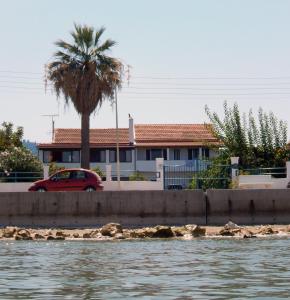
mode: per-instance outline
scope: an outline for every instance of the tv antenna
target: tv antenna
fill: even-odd
[[[52,141],[53,143],[55,128],[55,122],[54,118],[60,116],[57,114],[48,114],[46,115],[42,115],[40,116],[46,117],[50,117],[52,122]]]

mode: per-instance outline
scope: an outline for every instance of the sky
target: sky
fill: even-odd
[[[125,73],[122,90],[118,94],[118,105],[119,127],[128,127],[128,113],[133,116],[135,123],[200,123],[209,122],[204,110],[205,105],[222,115],[225,99],[231,104],[237,102],[242,112],[247,112],[252,108],[255,114],[261,106],[265,112],[272,111],[280,119],[290,122],[290,1],[286,0],[174,0],[121,0],[110,1],[38,0],[0,0],[0,35],[1,39],[0,72],[0,122],[6,121],[24,127],[24,138],[38,142],[51,142],[51,119],[42,115],[59,114],[55,119],[56,128],[80,128],[80,118],[72,106],[65,107],[63,99],[57,99],[50,89],[45,92],[44,81],[44,65],[53,60],[53,54],[57,49],[53,42],[59,39],[71,42],[70,33],[75,23],[84,24],[98,28],[105,26],[104,40],[109,37],[118,43],[109,54],[120,59],[129,73]],[[91,117],[91,128],[108,128],[115,127],[115,111],[110,103],[106,102]]]

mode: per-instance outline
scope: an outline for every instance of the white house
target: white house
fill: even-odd
[[[204,124],[134,124],[133,118],[129,117],[129,128],[119,128],[120,161],[121,177],[127,177],[131,174],[137,171],[147,174],[147,177],[154,176],[155,172],[155,159],[160,157],[164,159],[164,165],[181,165],[197,159],[205,158],[207,159],[215,155],[214,151],[210,149],[210,146],[219,144],[218,140],[213,136],[208,126]],[[80,167],[81,132],[80,129],[59,129],[55,130],[54,138],[52,143],[46,143],[38,144],[39,154],[40,160],[45,164],[52,162],[68,167]],[[105,171],[105,165],[112,165],[112,176],[116,175],[116,128],[103,129],[99,128],[90,130],[90,156],[91,168],[98,166]]]

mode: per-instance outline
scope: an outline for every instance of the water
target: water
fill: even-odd
[[[223,239],[199,239],[186,241],[178,240],[128,241],[101,242],[83,241],[58,241],[46,242],[22,241],[14,242],[0,241],[0,299],[126,299],[130,298],[149,299],[241,299],[249,298],[264,299],[285,299],[290,297],[290,239],[251,239],[245,240]]]

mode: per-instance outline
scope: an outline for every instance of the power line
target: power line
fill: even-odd
[[[164,80],[273,80],[286,79],[290,79],[290,76],[267,77],[233,77],[235,76],[231,77],[160,77],[140,76],[132,76],[133,80],[134,78],[141,79],[145,79]]]
[[[217,76],[213,77],[209,76],[185,76],[177,77],[165,75],[163,76],[134,76],[134,74],[130,73],[130,78],[146,79],[165,80],[242,80],[260,80],[258,79],[267,80],[289,79],[290,79],[290,76],[265,76],[261,77],[257,76],[229,76],[225,77],[221,76]],[[21,71],[7,70],[6,70],[0,70],[0,73],[22,74],[44,75],[40,72]]]
[[[240,89],[195,89],[198,90],[202,90],[206,91],[211,90],[225,90],[225,93],[209,93],[211,94],[205,93],[189,93],[183,92],[185,93],[179,92],[165,92],[167,91],[161,92],[137,92],[125,91],[121,92],[122,94],[143,95],[179,95],[200,96],[205,96],[203,95],[210,96],[225,96],[230,95],[228,96],[243,95],[286,95],[290,94],[290,93],[284,92],[279,92],[259,93],[228,93],[227,90],[242,90]],[[30,87],[22,86],[24,87],[14,86],[0,86],[0,88],[18,89],[31,90],[38,90],[45,91],[44,88]],[[54,91],[53,89],[49,88],[48,91]],[[285,88],[284,90],[290,90],[289,88]]]

